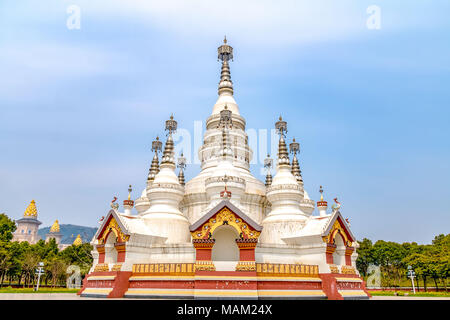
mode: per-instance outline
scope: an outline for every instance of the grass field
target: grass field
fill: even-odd
[[[0,288],[0,293],[75,293],[79,291],[79,289],[55,288],[53,289],[51,288],[40,288],[37,292],[32,288],[16,288],[6,287],[4,288]]]
[[[369,293],[374,296],[394,296],[396,292],[397,292],[398,296],[405,296],[406,293],[408,295],[406,296],[415,297],[446,297],[450,298],[450,292],[416,292],[416,294],[411,293],[413,292],[407,291],[371,291],[369,289]]]

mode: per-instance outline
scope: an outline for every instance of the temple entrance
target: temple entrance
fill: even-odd
[[[335,241],[336,249],[333,254],[333,263],[336,265],[345,265],[345,244],[343,239],[340,233],[338,232],[335,237]]]
[[[235,228],[228,225],[224,225],[217,228],[211,237],[215,239],[215,243],[212,249],[212,259],[217,271],[235,271],[236,266],[239,260],[239,249],[236,243],[236,239],[238,239],[239,235]]]
[[[116,241],[116,236],[114,232],[110,232],[105,242],[105,258],[104,263],[110,264],[113,263],[117,263],[117,250],[116,250],[114,245]]]

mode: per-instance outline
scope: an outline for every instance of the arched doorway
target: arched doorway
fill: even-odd
[[[236,239],[240,237],[237,231],[234,227],[227,225],[222,225],[215,230],[212,236],[215,240],[215,243],[212,249],[212,259],[217,271],[235,271],[236,266],[239,260],[239,249],[236,243]]]
[[[337,232],[334,239],[334,243],[336,246],[336,248],[333,254],[333,263],[336,265],[345,265],[345,250],[346,248],[344,240],[340,232]]]
[[[117,251],[114,245],[115,245],[117,237],[116,236],[114,232],[110,231],[110,232],[105,242],[105,256],[104,263],[109,264],[117,263]]]

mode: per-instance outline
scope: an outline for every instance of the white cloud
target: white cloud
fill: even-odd
[[[226,34],[235,40],[242,42],[257,42],[263,47],[267,45],[277,45],[315,41],[345,36],[349,36],[354,32],[364,30],[365,26],[365,10],[356,6],[342,5],[341,1],[325,0],[312,2],[308,1],[289,0],[285,1],[255,0],[231,0],[227,1],[195,0],[144,1],[130,0],[124,5],[123,1],[112,0],[106,3],[87,1],[78,1],[82,11],[107,16],[133,17],[133,21],[137,20],[144,24],[156,26],[160,29],[182,36],[201,38]]]

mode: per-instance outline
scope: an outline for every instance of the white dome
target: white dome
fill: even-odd
[[[224,109],[225,105],[227,106],[228,110],[232,111],[232,114],[236,115],[240,115],[239,110],[239,108],[233,96],[228,94],[222,93],[218,98],[213,108],[213,112],[212,113],[213,115],[218,114]]]
[[[298,183],[295,177],[288,168],[280,168],[274,177],[272,182],[272,186],[285,185],[298,185]]]
[[[179,181],[173,169],[161,165],[161,169],[159,173],[156,175],[154,180],[152,184],[154,185],[157,184],[167,184],[167,183],[171,184],[175,184],[179,185]]]

